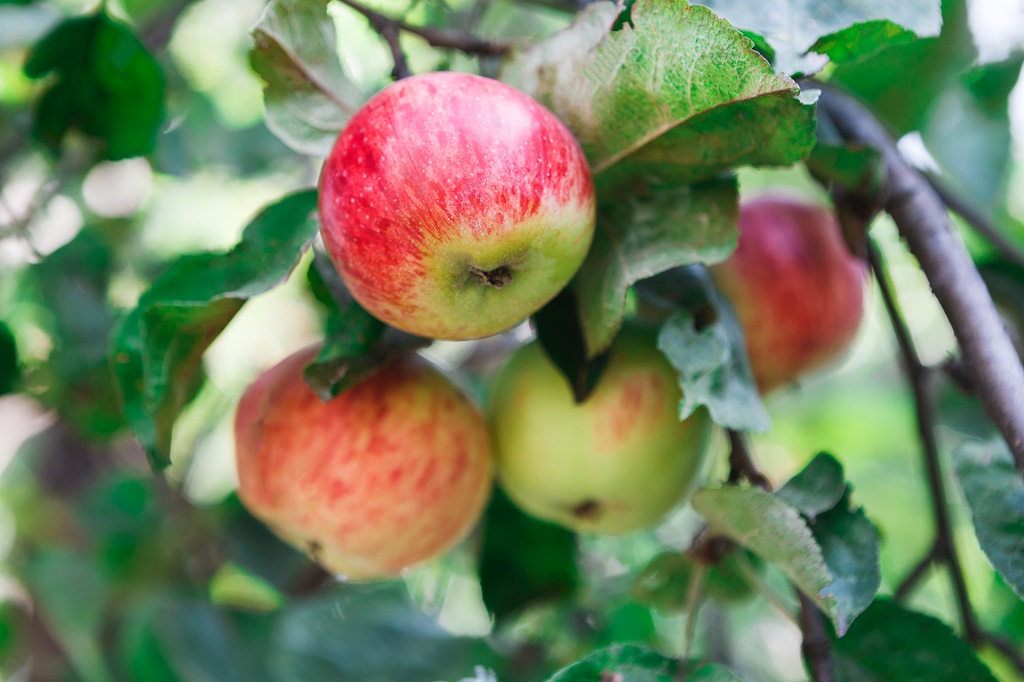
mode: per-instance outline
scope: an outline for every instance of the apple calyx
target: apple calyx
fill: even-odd
[[[470,278],[475,281],[483,285],[492,287],[496,289],[500,289],[512,283],[513,279],[511,270],[506,266],[503,265],[491,270],[484,270],[471,266],[469,269]]]

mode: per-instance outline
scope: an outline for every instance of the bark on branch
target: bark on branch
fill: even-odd
[[[965,248],[955,234],[946,206],[927,180],[903,159],[889,133],[867,108],[849,96],[824,87],[818,105],[831,120],[841,135],[849,141],[869,145],[879,150],[887,167],[889,186],[884,209],[894,220],[902,236],[917,259],[952,327],[985,411],[1005,438],[1020,471],[1024,472],[1024,370],[984,283]]]
[[[382,28],[397,35],[397,31],[404,31],[418,36],[434,47],[458,50],[467,54],[484,55],[502,55],[513,46],[509,43],[483,39],[456,29],[417,26],[388,17],[365,6],[355,0],[341,0],[342,3],[364,16],[377,31],[383,35]]]

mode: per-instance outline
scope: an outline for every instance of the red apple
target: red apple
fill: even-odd
[[[515,326],[555,296],[578,270],[592,241],[595,219],[595,196],[589,168],[580,146],[566,127],[550,112],[528,96],[498,81],[468,74],[436,72],[403,79],[383,89],[350,119],[324,164],[320,184],[321,231],[326,248],[355,299],[383,322],[408,332],[432,338],[463,339],[486,337]]]
[[[678,416],[681,397],[677,373],[656,346],[654,331],[625,327],[612,345],[607,365],[592,394],[577,405],[571,387],[536,341],[515,352],[496,378],[489,410],[496,453],[499,482],[513,501],[530,514],[582,532],[608,534],[624,533],[655,525],[696,487],[708,447],[712,424],[703,408],[681,423]]]
[[[303,381],[302,369],[318,352],[316,346],[298,352],[262,374],[246,391],[236,413],[235,432],[240,498],[249,510],[287,541],[304,550],[326,568],[352,579],[374,579],[394,576],[409,565],[437,556],[464,537],[480,516],[492,486],[492,461],[486,421],[477,407],[434,367],[416,355],[402,358],[382,368],[325,404]]]
[[[762,394],[835,360],[846,350],[856,333],[863,316],[866,264],[848,251],[834,214],[824,206],[778,194],[746,201],[740,207],[738,226],[740,234],[737,248],[726,261],[709,268],[716,284],[732,303],[743,329],[754,377]]]

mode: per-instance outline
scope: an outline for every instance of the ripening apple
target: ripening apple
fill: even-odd
[[[866,264],[848,250],[833,212],[820,205],[778,193],[743,202],[740,207],[738,225],[740,234],[737,248],[726,261],[709,267],[714,281],[734,307],[744,332],[752,370],[760,392],[766,393],[838,358],[850,345],[863,317]]]
[[[608,363],[593,392],[578,405],[569,384],[536,341],[519,348],[496,377],[489,409],[499,481],[513,501],[528,513],[581,532],[619,534],[653,526],[694,489],[708,448],[712,423],[703,407],[683,422],[677,418],[681,395],[676,372],[657,348],[654,333],[627,326],[620,333],[610,351]]]
[[[357,581],[393,577],[410,565],[439,555],[463,538],[478,520],[492,487],[492,457],[486,421],[480,410],[434,367],[415,354],[392,362],[325,404],[304,382],[301,370],[319,351],[314,347],[298,352],[262,374],[246,391],[236,412],[235,433],[240,498],[251,513],[327,569]]]
[[[350,119],[326,160],[320,179],[321,234],[328,252],[354,298],[375,317],[402,330],[430,338],[465,339],[485,337],[514,327],[554,297],[579,269],[592,240],[595,221],[595,196],[589,166],[576,139],[552,113],[523,93],[495,80],[463,73],[435,72],[403,79],[384,88]]]

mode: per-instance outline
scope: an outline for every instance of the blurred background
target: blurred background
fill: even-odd
[[[483,604],[476,558],[488,545],[478,532],[454,553],[407,574],[404,588],[332,586],[302,557],[274,540],[236,501],[231,426],[235,401],[258,372],[323,335],[323,313],[308,287],[308,253],[285,284],[248,302],[204,356],[208,380],[175,427],[172,463],[165,480],[154,476],[124,422],[107,361],[109,330],[168,262],[184,253],[231,248],[257,210],[293,189],[315,186],[320,161],[289,150],[264,126],[262,84],[249,65],[250,31],[264,9],[263,0],[110,0],[106,10],[132,24],[162,66],[166,80],[166,116],[152,155],[97,164],[86,141],[70,136],[56,158],[28,139],[33,103],[46,84],[21,72],[29,49],[62,19],[95,10],[93,2],[0,2],[0,356],[17,358],[17,371],[0,382],[0,680],[212,679],[321,679],[323,671],[354,673],[387,659],[389,642],[425,665],[465,659],[498,671],[500,680],[537,679],[603,642],[641,639],[678,654],[686,624],[681,595],[638,593],[633,579],[666,547],[684,548],[697,527],[693,512],[682,508],[659,529],[622,538],[570,538],[581,561],[552,584],[573,587],[576,599],[555,588],[551,599],[493,619]],[[943,35],[881,52],[865,64],[827,68],[825,74],[871,102],[899,135],[904,152],[995,218],[1010,240],[1024,247],[1024,85],[1017,84],[1024,46],[1024,3],[1019,0],[946,0]],[[883,593],[890,592],[929,548],[933,532],[909,388],[900,376],[892,334],[880,302],[875,299],[852,350],[842,363],[768,399],[773,429],[752,439],[756,459],[774,482],[783,482],[821,450],[835,454],[882,538]],[[745,680],[803,681],[799,629],[770,603],[729,584],[703,610],[696,651],[725,657]],[[557,2],[415,0],[372,4],[382,11],[427,25],[457,16],[482,36],[523,39],[545,36],[567,25],[573,15]],[[954,354],[954,339],[921,274],[885,218],[875,225],[922,359],[934,364]],[[984,626],[1024,646],[1024,606],[990,568],[959,505],[955,520],[970,591]],[[388,82],[391,54],[362,17],[339,3],[328,4],[347,72],[367,94]],[[944,452],[970,436],[989,433],[975,403],[946,383],[939,388]],[[446,68],[494,73],[496,62],[437,51],[413,36],[403,38],[413,72]],[[739,172],[744,197],[781,185],[826,198],[802,167]],[[914,593],[909,606],[955,624],[955,605],[946,577],[937,571]],[[464,363],[475,343],[438,342],[424,353],[480,389],[487,376]],[[969,78],[979,68],[1002,75],[1002,90],[980,92]],[[466,638],[493,633],[505,657],[500,665]],[[964,239],[980,263],[996,257],[990,246],[961,224]],[[268,636],[274,662],[265,670],[247,670],[245,660],[255,661]],[[782,577],[766,569],[761,587],[787,600]],[[1023,311],[1011,285],[1004,301],[1011,327]],[[724,477],[726,445],[720,434],[711,479]],[[1015,678],[998,656],[983,655],[1005,681]],[[340,603],[351,604],[352,621],[331,615]],[[441,680],[490,673],[470,667]],[[368,594],[374,607],[357,611]],[[438,621],[422,621],[419,608]]]

